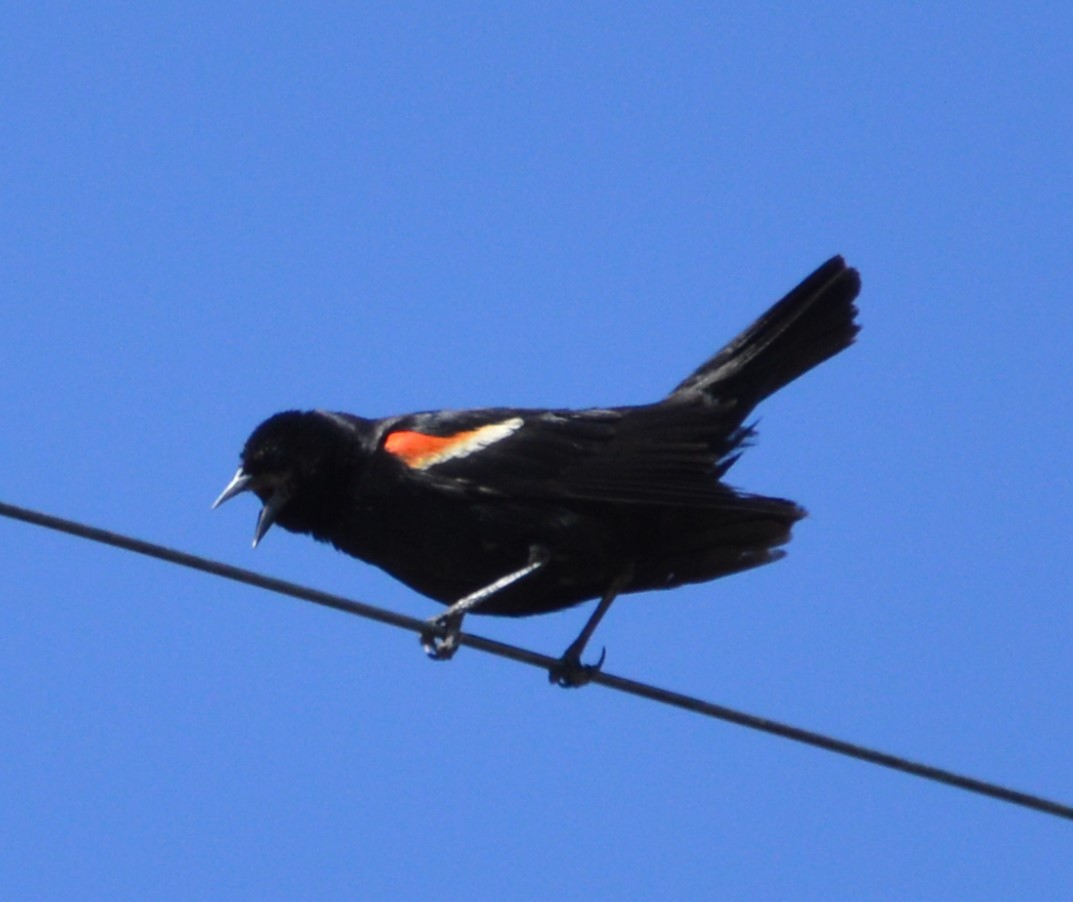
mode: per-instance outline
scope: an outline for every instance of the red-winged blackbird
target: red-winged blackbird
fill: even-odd
[[[777,560],[804,510],[788,500],[741,493],[720,482],[754,432],[744,420],[760,401],[853,342],[859,274],[834,256],[658,403],[639,406],[577,410],[490,409],[425,412],[372,420],[349,414],[321,411],[278,413],[258,426],[242,448],[240,468],[213,507],[244,491],[253,491],[263,503],[254,538],[255,546],[274,523],[292,532],[304,533],[379,567],[417,591],[451,607],[432,621],[422,641],[431,656],[444,659],[454,654],[462,616],[469,611],[510,617],[557,611],[596,597],[602,599],[589,621],[549,676],[562,685],[582,685],[601,664],[581,665],[581,652],[616,595],[706,581]]]

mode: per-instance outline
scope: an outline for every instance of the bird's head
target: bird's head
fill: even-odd
[[[314,527],[313,517],[318,501],[323,506],[323,498],[343,445],[340,425],[335,415],[318,412],[287,411],[273,416],[261,423],[248,438],[240,456],[241,464],[231,481],[212,505],[213,509],[241,493],[253,492],[263,504],[255,529],[253,547],[257,546],[274,522],[295,532],[311,532]]]

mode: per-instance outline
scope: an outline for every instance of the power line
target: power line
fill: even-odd
[[[1050,800],[858,745],[605,672],[593,673],[592,683],[650,700],[780,737],[1069,820],[1073,820],[1073,807]],[[0,515],[13,519],[162,560],[178,565],[348,613],[421,634],[427,627],[426,621],[292,583],[106,530],[0,502]],[[558,660],[549,656],[468,633],[459,635],[460,644],[547,671]]]

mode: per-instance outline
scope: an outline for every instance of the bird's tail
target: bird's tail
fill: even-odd
[[[670,397],[679,398],[700,394],[736,403],[743,419],[754,406],[771,394],[851,344],[859,329],[854,320],[857,310],[854,301],[860,291],[860,278],[857,270],[847,267],[841,256],[835,256],[822,265],[756,321],[675,388]]]

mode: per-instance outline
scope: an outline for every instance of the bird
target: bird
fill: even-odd
[[[262,502],[252,543],[256,548],[272,525],[313,538],[383,570],[417,592],[448,606],[428,621],[420,639],[430,657],[446,661],[457,651],[463,617],[468,613],[517,617],[558,611],[598,599],[583,629],[549,670],[549,680],[566,688],[586,685],[602,667],[607,649],[594,664],[582,664],[582,655],[597,626],[618,596],[705,582],[777,561],[805,510],[793,501],[739,491],[723,478],[755,436],[755,423],[745,422],[761,401],[853,343],[860,328],[856,322],[860,275],[835,255],[657,402],[639,405],[569,409],[492,408],[419,412],[374,419],[326,410],[288,410],[271,416],[255,428],[241,450],[239,468],[212,507],[249,491]]]

